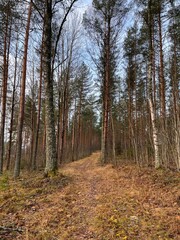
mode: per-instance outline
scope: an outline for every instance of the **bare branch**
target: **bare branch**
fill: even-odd
[[[57,36],[55,45],[54,54],[52,62],[52,70],[54,65],[55,59],[55,58],[57,50],[58,43],[62,32],[63,26],[66,21],[67,17],[73,6],[76,1],[79,1],[77,0],[73,0],[70,5],[63,19],[59,28],[59,31]]]

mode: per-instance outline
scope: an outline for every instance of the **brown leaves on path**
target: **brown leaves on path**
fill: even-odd
[[[155,171],[146,168],[140,170],[137,166],[127,165],[123,165],[116,170],[112,165],[102,166],[98,165],[99,153],[94,153],[90,157],[65,165],[60,171],[59,175],[51,179],[44,179],[40,176],[26,176],[18,182],[8,181],[8,187],[1,192],[0,197],[0,239],[41,240],[78,240],[85,239],[104,240],[123,239],[133,240],[137,239],[144,240],[163,240],[178,239],[179,205],[178,173],[165,172],[161,170]]]

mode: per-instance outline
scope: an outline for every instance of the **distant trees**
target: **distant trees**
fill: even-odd
[[[130,129],[121,128],[125,136],[125,142],[121,144],[124,146],[124,153],[127,158],[133,158],[139,164],[143,164],[154,165],[156,168],[161,167],[176,167],[179,169],[177,162],[179,145],[176,145],[179,138],[177,136],[178,130],[172,134],[173,129],[178,129],[173,125],[172,111],[175,105],[173,103],[179,103],[179,93],[175,98],[174,94],[179,92],[179,79],[176,88],[178,91],[172,89],[172,77],[179,65],[175,63],[173,72],[169,60],[174,55],[171,48],[167,49],[166,45],[173,46],[174,40],[167,35],[167,22],[172,31],[171,25],[174,18],[168,14],[172,12],[172,4],[168,1],[136,1],[141,12],[140,11],[141,21],[129,29],[124,44],[124,56],[126,60],[125,65],[126,77],[126,81],[125,85],[126,91],[124,95],[122,95],[120,104],[123,109],[126,109],[123,104],[124,97],[126,99],[128,111],[123,120],[118,124],[125,122],[127,117]],[[179,118],[179,112],[174,109],[175,119]],[[178,14],[176,11],[176,21]]]
[[[82,63],[78,68],[75,80],[73,84],[74,90],[74,115],[72,121],[72,161],[76,160],[85,156],[88,154],[92,153],[94,147],[92,141],[94,141],[92,137],[95,131],[96,119],[95,114],[94,116],[93,104],[92,99],[88,96],[88,92],[92,91],[92,86],[90,85],[90,81],[91,77],[89,69],[85,64],[86,63]]]
[[[179,67],[177,60],[178,53],[177,22],[179,21],[177,9],[178,5],[177,1],[155,1],[151,0],[143,1],[139,0],[135,3],[138,9],[139,18],[127,32],[124,43],[124,50],[125,68],[121,76],[120,82],[117,81],[117,51],[119,46],[118,37],[122,20],[119,15],[115,15],[117,9],[121,12],[123,17],[127,10],[127,2],[123,6],[123,1],[93,1],[92,9],[89,9],[84,18],[84,24],[91,41],[96,44],[96,51],[93,50],[89,51],[97,70],[101,88],[102,114],[102,142],[101,146],[102,156],[102,162],[107,162],[114,159],[114,152],[122,154],[127,158],[133,158],[135,162],[141,165],[145,164],[149,165],[153,165],[157,168],[162,167],[176,167],[179,169],[179,111],[179,78],[177,74]],[[175,62],[173,69],[167,60],[171,54]],[[170,35],[167,35],[167,24],[169,25]],[[165,45],[168,43],[171,48],[167,49]],[[174,128],[174,133],[172,137],[171,132]],[[115,126],[115,135],[112,127]],[[174,114],[172,122],[172,109]],[[124,6],[123,11],[120,7]],[[172,95],[169,95],[171,90]],[[114,117],[111,117],[112,112]],[[118,83],[120,87],[118,90]]]
[[[127,11],[124,1],[112,1],[94,0],[92,4],[92,12],[87,12],[84,17],[84,24],[89,36],[96,45],[96,47],[98,50],[99,54],[92,57],[97,69],[101,87],[102,111],[102,123],[101,146],[101,153],[102,163],[107,163],[112,158],[113,154],[113,147],[114,143],[110,140],[114,138],[112,137],[111,132],[113,130],[112,125],[112,116],[113,100],[115,81],[116,76],[117,60],[117,47],[120,29],[121,29],[124,16]]]

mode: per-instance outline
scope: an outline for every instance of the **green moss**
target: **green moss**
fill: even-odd
[[[9,178],[7,174],[4,174],[4,175],[0,177],[0,190],[3,191],[10,189],[9,188]]]

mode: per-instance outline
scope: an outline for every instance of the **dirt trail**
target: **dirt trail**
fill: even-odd
[[[48,189],[45,196],[43,191],[40,195],[37,189],[30,206],[29,199],[24,208],[21,208],[15,216],[22,220],[23,218],[23,233],[16,235],[15,239],[32,240],[82,240],[86,240],[90,239],[99,240],[111,240],[116,239],[127,240],[159,240],[179,239],[178,224],[179,218],[178,213],[179,209],[178,202],[178,193],[177,178],[165,179],[163,173],[159,172],[154,174],[152,170],[141,170],[134,166],[123,166],[118,169],[114,169],[111,165],[103,166],[98,165],[99,153],[94,153],[93,155],[84,159],[66,165],[61,169],[61,173],[69,180],[65,187],[59,187]],[[7,236],[1,239],[12,239]],[[56,183],[57,186],[58,177]]]
[[[71,221],[73,225],[77,220],[78,227],[77,225],[77,231],[71,233],[71,239],[98,239],[98,234],[96,234],[96,219],[98,214],[96,210],[103,205],[101,199],[108,196],[108,195],[112,189],[112,182],[109,178],[114,179],[115,175],[111,167],[107,167],[101,168],[103,167],[98,166],[99,153],[92,154],[92,156],[71,164],[64,168],[64,174],[70,175],[74,177],[73,185],[69,186],[66,190],[67,190],[66,194],[73,194],[74,200],[72,205],[74,205],[77,213],[75,221]]]

